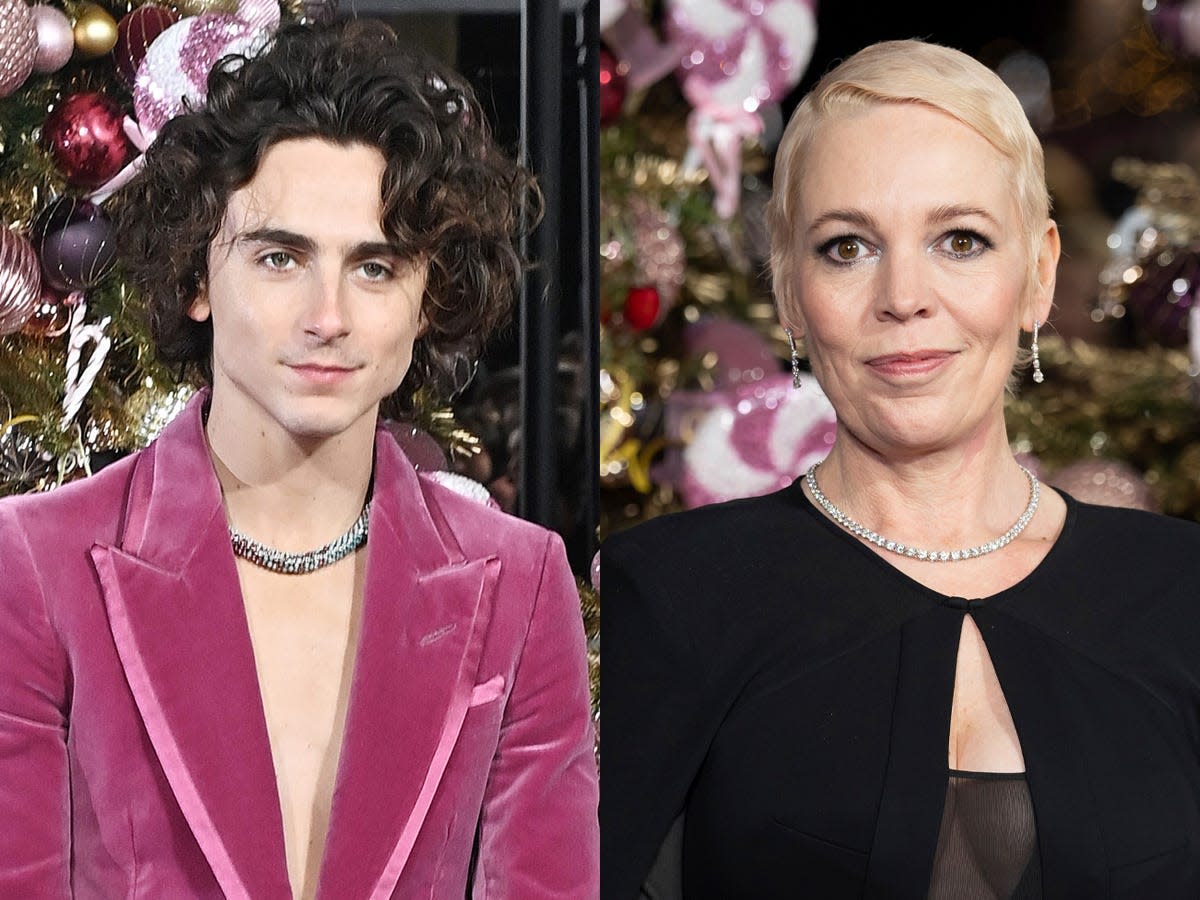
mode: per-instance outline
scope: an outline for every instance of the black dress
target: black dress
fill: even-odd
[[[1200,526],[1164,516],[1067,501],[1065,529],[1043,562],[1019,584],[985,599],[946,598],[912,580],[820,514],[796,484],[778,493],[661,517],[609,538],[602,547],[602,896],[607,900],[636,898],[673,823],[681,819],[682,893],[689,900],[792,898],[929,898],[952,778],[946,765],[954,673],[963,616],[972,615],[986,644],[1020,739],[1035,824],[1037,882],[1022,888],[1048,898],[1200,898]]]

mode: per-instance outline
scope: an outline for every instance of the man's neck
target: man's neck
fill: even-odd
[[[359,515],[369,492],[373,469],[374,420],[362,419],[340,434],[318,439],[297,439],[285,433],[240,428],[214,410],[205,426],[209,452],[221,487],[228,522],[240,531],[275,548],[291,552],[302,552],[323,545],[341,535]]]

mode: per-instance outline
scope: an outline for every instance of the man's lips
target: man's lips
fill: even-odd
[[[348,377],[357,369],[353,367],[337,366],[309,363],[301,363],[299,364],[288,364],[288,367],[306,379],[320,383],[333,383]]]
[[[881,373],[898,375],[909,374],[921,374],[933,371],[955,355],[955,351],[935,350],[930,349],[883,355],[866,360],[866,364]]]

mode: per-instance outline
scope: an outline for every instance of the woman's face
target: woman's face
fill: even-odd
[[[838,413],[840,425],[869,447],[888,456],[924,453],[981,439],[1003,418],[1003,387],[1014,363],[1019,329],[1046,318],[1052,299],[1059,238],[1052,222],[1046,224],[1038,260],[1031,260],[1029,237],[1020,220],[1011,164],[980,135],[943,112],[917,104],[880,104],[824,123],[809,150],[801,177],[793,308],[785,311],[785,322],[805,335],[811,366]],[[1037,288],[1028,296],[1030,265],[1037,265]]]

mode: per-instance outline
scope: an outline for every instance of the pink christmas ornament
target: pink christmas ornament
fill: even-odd
[[[626,74],[630,85],[636,89],[648,86],[665,76],[678,65],[679,55],[678,48],[669,42],[661,41],[640,10],[630,8],[624,0],[601,0],[600,7],[601,30],[604,40],[627,68]]]
[[[135,112],[142,131],[151,141],[166,121],[189,108],[198,108],[205,101],[208,75],[216,61],[227,54],[253,54],[265,37],[248,23],[233,15],[216,13],[186,18],[169,27],[154,40],[138,68],[133,91]]]
[[[795,86],[809,63],[816,38],[815,0],[671,0],[665,21],[668,37],[681,54],[678,76],[685,95],[694,108],[689,118],[690,151],[686,162],[689,168],[702,164],[708,170],[716,196],[714,209],[725,219],[737,212],[741,142],[763,130],[759,107],[779,101],[790,88]]]
[[[1051,485],[1062,489],[1076,499],[1088,503],[1152,511],[1161,511],[1153,493],[1139,471],[1124,462],[1108,459],[1086,459],[1066,465],[1048,479]]]
[[[38,40],[37,31],[31,11],[25,0],[0,0],[0,97],[8,96],[17,90],[32,72],[37,52]]]
[[[58,70],[69,61],[74,50],[74,37],[71,22],[61,10],[45,4],[39,4],[30,8],[37,36],[37,48],[32,71],[42,74],[47,74]]]
[[[639,282],[652,284],[657,288],[664,309],[671,307],[676,300],[685,278],[686,248],[680,232],[664,209],[638,193],[630,197],[628,205],[635,248]]]
[[[770,373],[778,373],[778,359],[769,342],[753,327],[743,322],[723,317],[708,316],[686,326],[683,335],[684,344],[689,354],[697,357],[707,353],[714,353],[718,359],[712,372],[717,388],[724,388],[758,380]]]
[[[760,381],[707,395],[709,410],[696,419],[682,456],[682,470],[678,488],[686,506],[691,507],[743,497],[758,496],[785,487],[828,454],[836,435],[836,418],[832,407],[813,377],[804,376],[801,390],[793,389],[791,376],[779,374],[764,377]]]
[[[39,303],[41,292],[41,277],[38,257],[31,243],[21,235],[9,229],[0,227],[0,335],[12,333],[21,329],[33,314]]]

